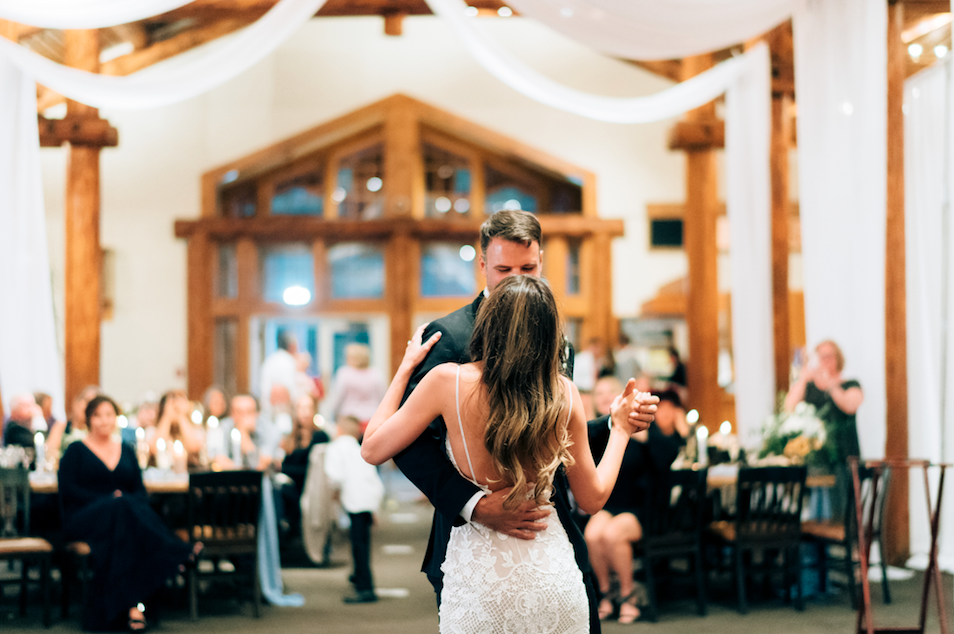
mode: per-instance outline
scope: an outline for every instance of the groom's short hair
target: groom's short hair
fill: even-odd
[[[481,248],[482,252],[486,253],[490,241],[495,238],[499,238],[528,246],[535,241],[540,245],[542,241],[542,230],[538,220],[534,214],[520,210],[502,210],[495,213],[482,224],[480,230]]]

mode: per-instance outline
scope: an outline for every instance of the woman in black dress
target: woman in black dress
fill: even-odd
[[[64,535],[69,540],[86,542],[90,547],[93,576],[89,603],[84,613],[84,629],[98,631],[121,629],[142,630],[147,626],[141,605],[187,562],[194,559],[193,549],[169,530],[149,505],[135,452],[131,447],[113,439],[119,409],[113,400],[101,394],[90,401],[85,412],[89,430],[88,438],[70,445],[61,461],[58,476],[63,512]]]

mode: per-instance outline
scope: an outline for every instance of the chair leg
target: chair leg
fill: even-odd
[[[255,618],[259,618],[262,614],[260,609],[262,596],[261,591],[261,587],[259,571],[259,563],[258,554],[256,551],[255,555],[254,576],[252,585],[253,587],[253,614]]]
[[[49,628],[51,625],[50,602],[50,598],[49,594],[50,590],[50,570],[51,558],[48,556],[43,558],[41,565],[41,580],[40,578],[42,600],[43,620],[44,627]]]
[[[643,564],[646,574],[646,583],[649,605],[649,611],[648,618],[653,622],[658,622],[658,608],[655,575],[653,569],[653,560],[647,551],[643,558]]]
[[[697,547],[695,554],[695,574],[697,589],[697,608],[700,616],[706,616],[707,612],[705,589],[705,575],[703,567],[703,557],[701,547]]]
[[[80,583],[81,615],[82,622],[85,622],[87,614],[89,599],[89,585],[90,577],[88,556],[82,555],[77,556],[77,570]]]
[[[804,610],[804,601],[802,585],[802,561],[800,545],[797,545],[787,550],[794,555],[794,568],[795,580],[794,578],[795,608],[799,611]],[[786,566],[788,569],[792,566]]]
[[[823,542],[817,542],[818,587],[821,594],[825,594],[827,591],[828,565],[827,548],[827,544]]]
[[[19,610],[20,616],[26,616],[27,606],[28,574],[29,565],[27,559],[20,559],[21,575],[21,579],[19,599]]]
[[[737,589],[738,609],[740,614],[747,614],[747,606],[745,592],[745,574],[742,559],[742,552],[737,544],[734,548],[734,557],[735,577]]]
[[[198,621],[198,585],[199,581],[196,569],[198,564],[196,561],[196,565],[190,568],[188,572],[189,599],[190,617],[192,621]]]
[[[850,540],[845,545],[846,550],[845,557],[845,565],[847,577],[847,588],[850,594],[851,606],[853,610],[858,610],[858,586],[856,578],[856,564],[854,560],[854,549]],[[860,569],[860,565],[857,567]]]
[[[880,563],[882,578],[882,585],[883,601],[886,605],[892,603],[888,580],[887,565],[885,556],[882,554],[880,558]],[[879,536],[879,551],[881,547],[881,541]]]

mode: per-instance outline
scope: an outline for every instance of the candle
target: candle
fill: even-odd
[[[173,468],[176,473],[184,473],[186,470],[186,458],[183,444],[179,439],[174,442],[174,461]]]
[[[158,469],[166,470],[171,468],[171,462],[170,457],[166,451],[166,443],[164,439],[160,438],[156,442],[157,452],[156,461]]]
[[[700,465],[707,465],[708,463],[707,447],[708,433],[708,429],[703,425],[699,425],[696,434],[698,457],[698,461]]]
[[[42,432],[38,432],[34,435],[35,455],[35,471],[46,471],[45,449],[44,438]]]
[[[241,432],[237,429],[233,428],[230,433],[232,446],[231,457],[236,467],[241,467],[243,462],[242,458],[241,437]]]
[[[219,425],[219,419],[215,416],[210,416],[207,421],[208,429],[217,429]]]
[[[148,465],[150,454],[149,444],[145,439],[145,430],[140,427],[135,429],[137,459],[141,470],[145,470]]]

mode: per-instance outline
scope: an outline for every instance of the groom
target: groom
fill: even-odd
[[[408,478],[424,493],[436,509],[422,569],[434,587],[440,605],[442,585],[441,567],[452,527],[472,520],[495,530],[520,539],[531,539],[546,526],[540,522],[549,512],[538,510],[532,500],[511,511],[504,510],[502,502],[509,489],[487,494],[459,474],[446,455],[443,444],[446,434],[443,420],[439,418],[410,446],[395,457],[395,461]],[[482,301],[502,279],[514,275],[542,275],[541,228],[536,216],[528,212],[504,210],[496,213],[483,223],[480,230],[481,245],[480,268],[486,279],[486,289],[471,303],[428,325],[423,336],[424,341],[439,330],[443,335],[413,374],[402,401],[406,399],[429,370],[443,363],[465,363],[470,361],[469,349],[475,317]],[[596,596],[584,537],[571,517],[567,495],[568,485],[564,471],[560,468],[554,480],[554,506],[574,548],[577,563],[582,573],[590,604],[590,632],[599,634],[600,626],[596,606]],[[651,403],[641,402],[634,415],[644,422],[652,422]],[[572,351],[568,345],[564,374],[572,376]],[[606,416],[589,424],[608,429]]]

